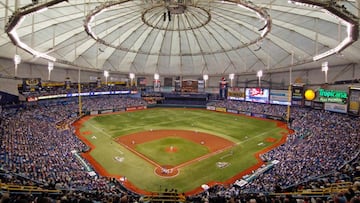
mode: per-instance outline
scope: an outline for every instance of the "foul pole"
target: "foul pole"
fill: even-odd
[[[79,106],[78,104],[79,110],[79,117],[82,117],[82,106],[81,91],[81,84],[80,80],[81,82],[80,78],[81,74],[80,76],[81,72],[79,67],[78,74],[78,98]]]

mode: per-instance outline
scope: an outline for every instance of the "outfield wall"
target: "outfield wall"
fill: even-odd
[[[236,109],[228,109],[224,107],[208,106],[207,105],[206,109],[211,111],[224,112],[236,114],[239,114],[253,117],[262,118],[270,119],[279,121],[286,122],[286,118],[283,118],[283,117],[266,114],[255,113],[246,111],[240,111]]]
[[[88,111],[83,114],[87,115],[95,115],[111,113],[120,112],[131,111],[147,109],[147,106],[137,106],[133,107],[120,108],[108,109],[104,109],[100,110]]]

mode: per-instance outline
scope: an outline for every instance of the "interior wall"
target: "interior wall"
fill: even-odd
[[[0,90],[1,92],[5,92],[14,95],[19,95],[18,90],[17,88],[19,83],[20,85],[21,81],[19,80],[4,78],[0,78]]]

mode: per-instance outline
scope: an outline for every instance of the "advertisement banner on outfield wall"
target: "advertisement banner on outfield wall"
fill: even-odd
[[[98,112],[101,114],[112,113],[113,112],[112,108],[111,110],[102,110]]]
[[[97,115],[99,113],[96,109],[96,111],[92,111],[91,110],[90,115]]]
[[[238,114],[238,111],[233,109],[227,109],[227,112],[231,113]]]
[[[251,113],[251,116],[261,118],[266,118],[267,116],[268,115],[256,113]]]
[[[125,112],[126,109],[124,108],[118,108],[114,109],[114,112]]]
[[[226,108],[220,107],[216,107],[216,109],[215,110],[219,112],[226,112]]]
[[[240,111],[239,109],[238,114],[240,114],[250,116],[251,116],[251,112],[244,111]]]
[[[282,121],[286,121],[285,120],[283,117],[270,115],[266,115],[266,118],[274,120]]]
[[[132,111],[138,109],[135,107],[130,107],[126,108],[126,111]]]
[[[209,110],[215,111],[216,107],[214,106],[207,106],[206,109]]]
[[[324,103],[324,109],[328,111],[336,112],[341,113],[347,113],[347,104],[343,104],[331,103]]]

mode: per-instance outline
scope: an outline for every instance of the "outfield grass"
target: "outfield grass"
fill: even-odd
[[[265,140],[270,137],[279,140],[282,136],[281,132],[286,132],[285,129],[276,127],[276,122],[237,115],[203,110],[185,109],[154,108],[146,110],[105,115],[93,117],[84,124],[80,132],[91,131],[92,135],[85,135],[86,139],[97,147],[91,151],[91,156],[111,174],[124,175],[135,185],[139,188],[148,191],[158,191],[165,188],[175,188],[180,192],[186,192],[192,190],[209,181],[223,182],[257,163],[254,154],[259,151],[274,144]],[[178,176],[171,178],[165,178],[157,176],[154,172],[154,166],[128,150],[123,146],[113,140],[118,137],[133,133],[151,130],[166,129],[191,130],[208,133],[222,137],[236,143],[236,146],[231,149],[215,155],[182,168]],[[207,152],[203,152],[200,146],[195,148],[201,150],[193,155],[186,153],[182,154],[175,158],[174,156],[162,157],[159,159],[158,155],[163,149],[167,142],[174,142],[174,140],[168,138],[163,140],[151,141],[155,143],[146,143],[139,145],[137,149],[152,159],[163,163],[167,165],[175,165],[191,158]],[[229,166],[225,168],[217,168],[216,162],[229,162]],[[125,158],[123,162],[117,162],[113,160],[116,156]],[[178,143],[182,146],[186,147],[188,141],[182,139]],[[154,148],[153,153],[147,150]],[[192,151],[184,148],[186,152]]]

